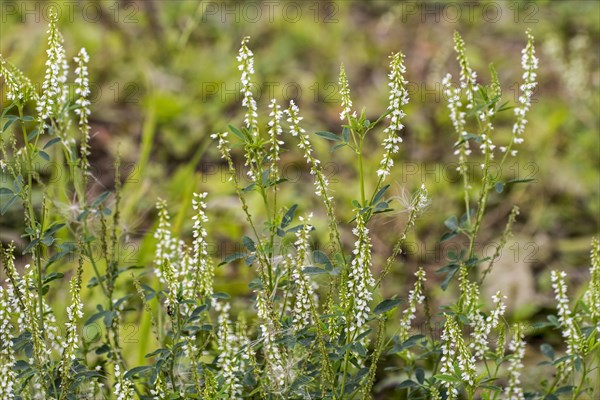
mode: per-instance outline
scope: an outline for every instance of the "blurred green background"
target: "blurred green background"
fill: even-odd
[[[514,315],[528,316],[550,306],[549,270],[565,268],[576,282],[586,280],[590,238],[599,232],[600,214],[599,65],[600,3],[596,1],[481,2],[311,1],[300,2],[162,1],[1,1],[0,52],[36,82],[43,81],[48,12],[58,8],[68,56],[72,58],[83,45],[91,56],[90,77],[92,84],[92,168],[96,177],[91,191],[97,193],[112,188],[115,155],[121,153],[125,189],[122,229],[130,246],[124,249],[124,262],[150,264],[153,256],[154,203],[159,196],[169,201],[175,229],[190,238],[191,195],[194,190],[208,191],[214,254],[219,260],[234,251],[246,229],[240,209],[209,134],[243,122],[238,71],[235,59],[241,38],[249,34],[256,59],[256,94],[263,122],[268,116],[267,104],[272,96],[285,103],[293,98],[300,106],[307,131],[326,130],[340,133],[338,70],[342,61],[346,67],[356,110],[365,107],[371,120],[386,110],[388,57],[395,50],[405,53],[411,100],[406,110],[404,141],[390,180],[398,212],[377,219],[372,226],[375,263],[387,257],[407,217],[401,206],[423,181],[432,196],[432,204],[411,235],[401,266],[394,269],[385,288],[390,294],[401,292],[404,280],[422,264],[434,280],[454,243],[438,244],[447,216],[462,213],[461,186],[456,177],[452,146],[456,138],[450,123],[440,81],[447,71],[458,77],[452,39],[453,31],[459,31],[467,43],[467,53],[484,84],[489,82],[488,64],[494,62],[504,89],[503,99],[514,103],[521,78],[520,53],[526,42],[525,29],[532,28],[540,61],[539,82],[519,158],[501,173],[509,178],[535,178],[533,184],[512,186],[508,192],[492,195],[479,246],[484,253],[500,235],[513,203],[522,210],[491,285],[508,285]],[[313,195],[312,179],[299,152],[291,151],[283,155],[283,174],[294,183],[283,192],[282,208],[300,202],[300,213],[315,211],[317,228],[325,227],[325,211]],[[348,184],[356,176],[351,153],[343,150],[330,154],[328,142],[314,140],[334,188],[340,220],[349,221],[357,188]],[[246,293],[250,271],[242,266],[221,267],[217,285],[231,293]],[[20,240],[20,211],[16,209],[0,220],[0,240]],[[367,166],[374,183],[383,135],[380,129],[371,136]],[[500,146],[511,131],[512,111],[499,116],[495,132]],[[350,249],[353,242],[349,224],[342,235]],[[326,234],[323,228],[314,246],[325,243]],[[250,198],[260,219],[259,198]]]

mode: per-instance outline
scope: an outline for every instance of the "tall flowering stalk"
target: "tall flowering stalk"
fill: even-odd
[[[228,399],[235,399],[242,398],[242,386],[240,376],[243,373],[245,364],[245,353],[241,353],[239,337],[234,333],[229,316],[230,307],[229,303],[220,304],[218,301],[215,305],[215,309],[219,312],[217,338],[219,354],[217,364],[221,370],[224,380],[222,391],[225,393]]]
[[[206,192],[199,194],[194,192],[194,197],[192,203],[193,208],[196,213],[192,218],[194,222],[193,231],[193,235],[194,239],[193,244],[192,272],[193,280],[191,276],[186,281],[186,288],[184,288],[184,294],[189,298],[196,298],[199,296],[210,296],[213,292],[214,266],[212,259],[208,252],[208,247],[206,226],[208,223],[208,218],[206,214],[206,210],[207,206],[205,200],[207,196]]]
[[[37,100],[38,98],[32,83],[19,69],[7,61],[0,55],[0,76],[4,78],[5,83],[8,90],[6,95],[8,100],[24,103],[28,102],[30,100]]]
[[[37,314],[36,302],[39,298],[30,289],[34,287],[33,280],[30,276],[32,270],[29,264],[25,265],[25,272],[24,276],[19,275],[14,263],[14,245],[10,244],[7,248],[1,248],[2,252],[1,257],[7,277],[6,285],[7,285],[6,291],[11,308],[17,315],[17,326],[22,334],[27,331],[30,333],[33,345],[33,360],[40,369],[48,361],[50,354],[50,350],[48,349],[44,340],[44,330],[42,330],[40,320]],[[42,302],[42,310],[45,306]]]
[[[449,315],[446,315],[445,323],[441,338],[442,342],[441,350],[442,354],[440,361],[441,365],[440,371],[442,374],[453,375],[454,373],[454,359],[456,355],[456,335],[457,328],[454,322]],[[443,383],[447,390],[448,399],[455,399],[458,395],[458,390],[451,380],[445,380]]]
[[[14,327],[11,318],[11,309],[9,297],[5,289],[0,285],[0,398],[9,400],[15,398],[14,390],[17,383],[17,375],[14,366],[16,360],[13,345],[13,331]]]
[[[471,67],[466,54],[464,41],[458,32],[455,32],[454,37],[455,45],[455,49],[460,67],[460,87],[464,90],[466,97],[466,106],[467,110],[471,110],[475,108],[475,94],[478,89],[477,78],[477,74]]]
[[[341,100],[342,110],[340,114],[340,120],[345,120],[352,116],[356,117],[356,113],[352,111],[352,101],[350,97],[350,92],[348,80],[346,74],[345,68],[343,64],[341,64],[339,77],[340,93]]]
[[[528,42],[522,53],[522,57],[521,64],[524,71],[522,76],[523,82],[519,88],[518,106],[514,108],[514,113],[516,117],[516,121],[513,126],[512,131],[512,143],[507,147],[501,147],[500,150],[504,152],[509,152],[513,156],[517,154],[516,150],[510,151],[514,144],[520,144],[525,140],[521,137],[524,132],[527,121],[526,117],[531,105],[531,99],[533,95],[533,91],[537,85],[537,80],[538,59],[535,54],[534,38],[530,30],[527,30]]]
[[[350,336],[358,335],[366,330],[366,325],[370,312],[370,303],[373,297],[372,289],[375,285],[375,281],[372,275],[371,268],[371,239],[364,220],[364,215],[357,213],[356,222],[356,226],[353,230],[356,240],[353,252],[354,257],[351,262],[346,291],[347,313],[349,319],[346,325],[346,334]]]
[[[298,331],[308,326],[313,322],[312,313],[312,304],[315,294],[313,285],[308,276],[302,271],[306,263],[310,249],[309,236],[312,226],[309,224],[312,217],[312,213],[306,218],[300,216],[300,222],[304,226],[296,232],[296,240],[294,244],[296,247],[296,255],[293,260],[292,269],[292,280],[296,286],[295,300],[292,314],[294,330]]]
[[[467,159],[471,152],[468,143],[465,139],[467,135],[466,126],[466,112],[462,110],[463,104],[461,100],[461,95],[462,91],[460,87],[452,87],[452,75],[448,73],[442,81],[442,86],[444,89],[444,93],[447,98],[448,106],[450,113],[450,119],[454,128],[459,137],[458,141],[454,144],[457,148],[454,154],[459,156],[457,171],[458,171],[464,176],[466,175],[467,167],[466,165]]]
[[[265,196],[263,189],[262,176],[262,165],[264,157],[264,150],[259,138],[258,116],[257,105],[252,92],[252,84],[251,77],[254,73],[254,59],[252,51],[248,47],[248,43],[251,37],[244,37],[241,43],[237,59],[239,64],[238,69],[242,72],[241,77],[241,83],[242,105],[246,110],[244,122],[251,137],[245,142],[244,153],[246,160],[245,164],[248,168],[247,175],[252,182],[257,184],[261,191],[261,195]]]
[[[163,285],[165,282],[162,269],[166,262],[170,262],[175,258],[178,246],[177,240],[172,237],[170,219],[166,201],[159,199],[157,202],[156,206],[158,210],[158,216],[159,218],[158,227],[154,234],[154,238],[157,240],[157,245],[155,251],[155,255],[154,262],[157,267],[155,269],[155,273]]]
[[[473,332],[472,335],[473,340],[470,344],[470,346],[475,352],[475,357],[479,359],[483,358],[485,354],[489,349],[489,336],[492,331],[498,327],[498,325],[506,310],[506,305],[503,301],[504,297],[499,291],[491,298],[495,306],[493,310],[485,318],[480,311],[469,317],[472,319]]]
[[[523,367],[523,360],[525,353],[525,348],[526,344],[524,340],[523,327],[517,324],[514,328],[514,335],[508,347],[512,354],[509,355],[508,378],[508,383],[504,391],[506,399],[517,400],[524,400],[524,394],[521,386],[521,382],[520,378]]]
[[[127,378],[125,378],[118,363],[115,363],[114,368],[115,383],[114,386],[114,395],[117,400],[133,400],[135,397],[134,386],[131,380]]]
[[[238,69],[241,71],[241,82],[242,86],[241,93],[243,97],[242,106],[246,108],[245,121],[246,126],[253,136],[258,136],[258,120],[257,105],[252,92],[252,84],[251,77],[254,73],[254,61],[253,52],[248,47],[248,43],[251,37],[247,36],[242,40],[237,59],[239,63]]]
[[[70,370],[73,362],[76,358],[75,352],[78,348],[78,323],[83,317],[83,304],[81,298],[82,279],[83,267],[83,260],[80,256],[79,266],[75,275],[71,280],[70,285],[71,300],[70,304],[67,308],[67,315],[68,321],[65,325],[66,329],[66,335],[63,352],[61,370],[62,381],[66,382],[70,381]]]
[[[68,68],[64,47],[64,40],[57,28],[58,18],[57,14],[52,10],[49,16],[50,20],[48,32],[48,45],[45,78],[42,87],[42,94],[39,100],[37,107],[41,122],[51,118],[60,118],[64,112],[64,108],[67,98],[67,90],[65,86],[67,80]]]
[[[586,292],[584,298],[589,310],[591,319],[600,336],[600,242],[597,237],[592,240],[592,241],[590,276],[590,281]]]
[[[467,387],[467,391],[472,391],[477,374],[475,357],[471,353],[465,343],[460,330],[459,326],[453,316],[446,314],[446,318],[443,332],[441,337],[442,341],[442,352],[440,373],[445,375],[449,375],[460,378],[463,384]],[[445,380],[444,383],[448,391],[448,399],[455,399],[458,395],[458,387],[450,380]]]
[[[269,127],[269,135],[270,145],[269,160],[271,164],[271,179],[276,182],[280,179],[278,167],[278,163],[280,160],[280,146],[285,143],[279,138],[282,135],[283,129],[281,125],[281,120],[283,116],[283,112],[275,99],[272,99],[269,105],[271,111],[269,115],[271,119],[268,123]]]
[[[89,99],[90,92],[89,83],[88,65],[89,61],[89,56],[85,48],[81,48],[78,54],[74,59],[77,64],[75,71],[76,76],[75,83],[76,84],[75,93],[77,97],[75,101],[75,108],[74,112],[79,116],[78,126],[82,136],[80,147],[81,167],[86,171],[89,167],[88,157],[90,154],[89,140],[90,128],[88,118],[91,112],[89,107],[91,103]],[[83,174],[84,179],[88,175]]]
[[[566,354],[573,357],[579,355],[583,352],[585,344],[579,327],[578,320],[579,316],[573,313],[570,308],[566,280],[567,274],[563,271],[552,270],[551,275],[552,286],[554,290],[558,313],[558,319],[561,325],[562,333],[564,339],[567,345]],[[565,373],[569,373],[572,369],[573,365],[573,358],[568,358],[563,364]]]
[[[450,112],[450,118],[456,133],[458,134],[458,139],[455,144],[456,149],[454,154],[458,156],[458,162],[457,171],[462,175],[464,195],[464,199],[468,221],[470,222],[470,207],[469,192],[471,188],[467,171],[467,158],[471,153],[466,125],[466,120],[467,112],[475,109],[475,96],[478,86],[476,80],[478,75],[472,69],[465,52],[465,45],[463,40],[459,33],[455,32],[454,38],[455,46],[454,46],[460,67],[459,87],[453,88],[451,82],[452,78],[451,74],[447,74],[443,79],[442,84],[448,103],[448,108]],[[464,92],[466,98],[463,104],[462,96]]]
[[[387,136],[383,143],[384,150],[384,154],[377,172],[378,177],[380,177],[380,182],[388,176],[393,165],[394,165],[393,156],[399,152],[399,144],[403,140],[398,134],[404,127],[401,121],[405,114],[402,109],[409,101],[409,94],[406,88],[407,82],[404,77],[406,70],[403,61],[405,56],[401,53],[396,53],[391,56],[389,79],[388,85],[390,89],[388,112],[387,118],[390,118],[390,124],[384,131]],[[380,188],[378,183],[377,188]]]
[[[408,298],[408,307],[403,313],[400,323],[400,328],[398,336],[401,341],[404,341],[408,339],[412,321],[415,319],[416,315],[417,306],[425,301],[424,290],[424,283],[426,280],[426,274],[424,268],[419,268],[415,275],[417,278],[413,288],[409,291]]]

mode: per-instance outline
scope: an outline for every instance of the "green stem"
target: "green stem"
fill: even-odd
[[[583,388],[587,373],[587,365],[585,361],[581,363],[583,364],[581,379],[579,384],[576,390],[573,394],[572,400],[576,400],[578,398]]]
[[[361,151],[358,155],[358,165],[360,177],[360,196],[361,204],[364,208],[366,206],[365,201],[365,176],[363,171],[362,152],[362,148]],[[362,146],[362,139],[361,141],[361,148]]]
[[[360,143],[357,154],[358,155],[359,169],[360,188],[361,192],[361,206],[364,207],[366,206],[365,201],[366,200],[365,191],[364,173],[363,164],[363,158],[362,154],[363,148],[363,140],[364,136],[363,135],[360,139]]]
[[[34,240],[36,236],[41,236],[41,226],[39,233],[36,228],[36,220],[32,202],[33,170],[32,156],[30,150],[25,123],[23,120],[23,106],[19,104],[18,109],[25,148],[25,152],[27,160],[27,179],[28,185],[26,193],[27,199],[27,205],[29,216],[29,226],[32,232],[29,239]],[[45,332],[44,325],[43,292],[43,279],[39,244],[35,246],[35,260],[37,272],[37,283],[38,305],[39,311],[38,322],[41,335]]]

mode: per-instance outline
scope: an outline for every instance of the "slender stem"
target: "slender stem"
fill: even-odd
[[[470,206],[469,195],[469,188],[468,177],[466,171],[463,174],[464,199],[466,212],[467,220],[469,227],[471,226]]]
[[[34,240],[36,236],[41,236],[41,226],[39,233],[36,227],[36,220],[32,202],[33,170],[32,156],[30,150],[25,123],[23,120],[23,106],[19,103],[18,109],[25,148],[25,152],[27,160],[27,178],[28,184],[26,193],[27,199],[27,206],[29,214],[29,226],[32,232],[29,239]],[[39,328],[42,335],[45,332],[44,325],[43,288],[43,278],[40,253],[40,248],[39,244],[34,247],[35,257],[35,261],[37,272],[37,289],[39,314],[38,319]]]
[[[572,399],[575,400],[579,397],[579,395],[581,392],[586,378],[587,372],[587,365],[585,361],[581,363],[583,364],[581,379],[580,382],[573,395]]]
[[[361,195],[361,204],[364,208],[366,206],[365,201],[366,200],[365,191],[364,173],[363,164],[363,158],[362,154],[363,146],[363,137],[361,137],[360,141],[360,145],[358,150],[359,172],[360,185]]]

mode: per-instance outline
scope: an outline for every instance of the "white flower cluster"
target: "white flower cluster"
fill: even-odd
[[[196,214],[191,218],[194,222],[193,229],[193,241],[191,248],[183,241],[173,236],[165,201],[160,199],[157,203],[159,220],[158,227],[154,234],[157,241],[155,252],[155,273],[162,284],[167,286],[168,290],[166,301],[167,306],[174,305],[177,301],[177,293],[181,292],[186,299],[212,294],[213,288],[214,265],[208,253],[207,233],[205,227],[208,219],[205,213],[206,205],[204,201],[206,193],[200,194],[194,193],[192,204]]]
[[[134,388],[133,384],[130,379],[125,379],[123,374],[121,373],[119,364],[115,362],[114,369],[115,380],[114,389],[114,393],[116,400],[133,400],[135,397]]]
[[[312,321],[311,314],[311,305],[314,300],[315,293],[313,283],[307,275],[302,271],[306,263],[310,250],[309,235],[312,228],[309,223],[312,217],[312,212],[307,218],[301,217],[299,219],[303,227],[296,232],[296,240],[294,244],[296,248],[296,256],[292,262],[292,280],[296,286],[295,301],[292,314],[293,316],[293,326],[295,331],[299,331],[309,325]]]
[[[363,215],[357,212],[356,221],[356,226],[353,230],[353,233],[357,238],[353,252],[354,257],[351,263],[347,285],[348,300],[350,308],[349,316],[353,319],[346,324],[347,335],[358,335],[366,329],[366,324],[370,311],[370,303],[373,296],[372,289],[375,283],[371,270],[371,248],[372,246],[368,228],[366,226]]]
[[[403,313],[400,323],[400,328],[399,337],[402,342],[408,339],[408,338],[412,320],[415,318],[417,306],[425,301],[424,290],[424,283],[426,280],[426,274],[424,268],[419,268],[415,275],[417,279],[412,290],[411,289],[408,295],[408,308]]]
[[[478,312],[472,314],[468,317],[472,321],[473,331],[472,336],[473,340],[470,344],[470,346],[475,352],[475,357],[481,359],[489,349],[489,343],[488,339],[492,330],[497,328],[501,318],[504,314],[506,310],[506,304],[502,301],[507,297],[504,296],[498,291],[492,298],[495,307],[487,317],[484,317],[482,313]]]
[[[219,132],[211,135],[211,139],[217,140],[217,148],[221,153],[221,158],[226,160],[229,162],[231,159],[230,153],[229,142],[227,138],[229,132],[225,132],[221,133]],[[229,176],[229,181],[233,180],[233,175]]]
[[[513,353],[509,356],[508,377],[508,385],[506,386],[504,391],[506,399],[513,400],[524,400],[524,394],[521,385],[520,377],[523,366],[523,360],[525,353],[525,343],[522,329],[519,325],[515,326],[515,330],[513,338],[509,344],[509,350]]]
[[[15,356],[12,342],[13,338],[12,333],[14,328],[11,320],[10,311],[11,309],[8,295],[4,288],[0,285],[0,399],[14,399],[14,387],[16,383],[16,375],[14,367],[15,361]]]
[[[440,372],[441,374],[452,375],[454,374],[454,360],[456,353],[454,342],[456,334],[452,324],[454,322],[449,315],[446,315],[446,319],[444,329],[441,336],[442,343],[441,347],[442,351],[442,356],[440,360],[441,365]],[[447,399],[456,399],[458,395],[458,389],[449,381],[444,381],[443,384],[447,389]]]
[[[491,297],[494,304],[493,310],[486,316],[480,311],[480,299],[479,282],[469,280],[468,271],[466,267],[461,267],[459,274],[459,285],[461,292],[461,296],[462,312],[466,315],[470,322],[472,328],[471,337],[473,341],[468,346],[474,350],[474,356],[478,359],[482,359],[484,355],[489,349],[489,336],[492,331],[498,327],[500,320],[505,313],[506,309],[506,305],[503,300],[506,298],[499,291]]]
[[[45,77],[42,87],[42,93],[37,108],[41,121],[54,117],[57,118],[64,112],[64,106],[67,100],[67,90],[66,85],[68,73],[68,65],[64,48],[64,40],[57,28],[58,16],[53,10],[49,16],[50,20],[48,34],[48,45]]]
[[[195,298],[198,296],[210,296],[213,292],[214,268],[214,264],[208,252],[207,234],[206,227],[208,222],[208,218],[205,211],[207,207],[205,200],[207,196],[206,192],[199,194],[194,192],[192,203],[193,208],[196,213],[192,218],[194,222],[193,229],[193,257],[191,262],[192,266],[192,279],[186,280],[186,287],[184,287],[184,296],[190,298]]]
[[[63,357],[61,371],[63,378],[68,376],[72,361],[76,359],[75,351],[78,349],[78,344],[79,338],[77,333],[78,327],[78,323],[83,317],[83,306],[81,298],[82,269],[81,265],[77,271],[76,275],[71,279],[70,284],[71,299],[70,304],[67,308],[67,317],[68,321],[65,323],[66,333],[65,343],[63,345]]]
[[[30,332],[33,345],[33,357],[28,361],[32,364],[34,363],[41,365],[48,361],[51,355],[51,351],[46,344],[44,338],[54,345],[56,349],[61,349],[61,341],[58,340],[58,331],[54,315],[44,301],[42,305],[46,323],[43,331],[41,328],[38,316],[38,296],[30,289],[35,287],[33,276],[33,270],[29,264],[25,264],[23,276],[18,273],[14,263],[14,245],[10,244],[6,249],[0,249],[4,252],[2,259],[7,278],[6,281],[6,289],[7,301],[10,306],[11,314],[16,315],[16,322],[15,327],[17,327],[20,335],[26,332]],[[42,380],[41,376],[37,376],[35,380]],[[45,393],[42,388],[40,393]]]
[[[75,113],[80,116],[79,125],[87,125],[87,117],[90,113],[89,105],[91,104],[88,98],[90,93],[89,84],[89,77],[88,70],[89,56],[85,48],[81,48],[79,54],[73,59],[77,64],[75,71],[76,76],[75,83],[76,84],[75,93],[78,97],[75,101]]]
[[[240,93],[243,95],[242,106],[246,107],[245,122],[246,126],[254,136],[258,136],[258,120],[257,105],[251,90],[252,86],[251,77],[254,73],[254,60],[252,51],[248,47],[247,45],[251,37],[244,37],[241,43],[237,60],[239,63],[238,69],[242,72],[241,79],[242,88]]]
[[[156,205],[159,219],[158,227],[154,234],[154,238],[158,241],[155,251],[154,263],[158,266],[155,269],[155,273],[162,284],[166,283],[162,272],[165,264],[172,261],[177,251],[177,240],[172,237],[171,230],[170,217],[168,213],[166,201],[159,199]]]
[[[527,123],[526,115],[530,108],[533,91],[537,84],[536,80],[537,76],[538,60],[535,56],[534,38],[530,30],[527,31],[528,41],[527,45],[522,52],[522,59],[521,63],[524,71],[522,77],[524,81],[519,88],[518,106],[514,108],[514,113],[517,118],[512,130],[514,144],[521,144],[523,141],[522,135]],[[501,147],[501,151],[507,151],[506,147]],[[512,151],[511,154],[516,156],[516,151]]]
[[[23,74],[24,73],[7,61],[0,55],[0,76],[4,78],[6,86],[8,90],[6,95],[8,100],[18,101],[23,103],[32,99],[37,100],[37,95],[30,80]]]
[[[475,108],[475,94],[478,90],[477,77],[477,73],[471,68],[465,53],[465,45],[464,41],[457,31],[454,36],[455,44],[455,49],[460,67],[460,87],[465,91],[466,97],[466,106],[467,110],[471,110]]]
[[[399,150],[399,144],[403,141],[398,132],[404,128],[401,121],[405,114],[401,108],[409,102],[409,95],[406,86],[407,82],[404,77],[406,69],[403,63],[404,55],[401,53],[396,53],[391,56],[389,79],[391,81],[387,84],[390,88],[389,101],[389,105],[387,109],[389,113],[387,117],[390,119],[390,125],[383,131],[388,135],[383,143],[384,151],[384,155],[380,163],[380,167],[377,172],[378,176],[384,179],[389,175],[390,171],[394,164],[393,157]]]
[[[583,339],[578,328],[577,315],[573,315],[569,305],[569,299],[567,295],[567,287],[566,280],[567,274],[563,271],[559,272],[554,270],[551,273],[552,288],[554,289],[558,313],[558,319],[561,325],[563,338],[565,339],[567,346],[566,353],[570,356],[574,356],[580,354],[583,349]],[[572,368],[573,359],[569,359],[564,364],[567,372]]]
[[[446,319],[443,332],[441,337],[442,341],[442,351],[441,366],[440,373],[448,375],[459,376],[465,385],[473,386],[477,375],[476,366],[476,360],[465,344],[460,329],[453,316],[446,314]],[[448,399],[452,399],[456,398],[458,394],[458,390],[451,382],[445,381],[444,383],[448,390]]]
[[[89,107],[91,103],[89,99],[90,94],[88,69],[89,57],[85,48],[81,48],[80,53],[73,59],[77,65],[75,71],[76,77],[75,82],[76,86],[75,91],[76,96],[74,112],[79,116],[79,120],[78,124],[82,134],[80,152],[81,152],[83,167],[85,168],[89,167],[88,160],[88,156],[90,155],[89,142],[89,133],[90,129],[88,121],[88,117],[91,111]]]
[[[269,105],[271,111],[269,115],[271,118],[268,123],[269,127],[268,135],[269,134],[271,148],[270,149],[269,159],[271,163],[271,178],[276,181],[279,180],[278,163],[280,159],[280,146],[284,144],[279,138],[283,131],[281,124],[281,120],[283,116],[283,112],[275,99],[272,99]]]
[[[444,93],[447,98],[448,104],[448,108],[450,112],[450,119],[456,132],[458,133],[459,139],[455,144],[457,147],[454,154],[459,156],[459,161],[457,169],[461,174],[466,173],[466,157],[471,154],[468,141],[466,139],[467,135],[466,126],[466,113],[462,109],[463,105],[461,99],[462,88],[452,86],[452,75],[448,73],[442,80],[442,85],[444,89]]]
[[[229,313],[230,307],[229,303],[222,304],[216,301],[215,310],[219,313],[217,339],[219,355],[217,364],[222,372],[224,383],[223,391],[228,399],[237,399],[242,398],[242,385],[240,379],[240,375],[244,370],[245,364],[248,357],[246,352],[240,353],[240,338],[233,331],[229,317]]]
[[[151,398],[154,400],[163,400],[167,398],[165,391],[164,383],[160,375],[158,375],[153,389],[150,390],[150,394],[154,397]]]
[[[494,150],[496,146],[491,139],[491,132],[494,128],[492,123],[492,119],[495,113],[494,109],[488,109],[487,111],[483,110],[477,111],[477,115],[481,123],[482,127],[482,132],[480,136],[481,140],[480,149],[484,155],[488,156],[490,160],[494,158]]]
[[[587,290],[584,296],[584,299],[588,307],[592,321],[596,326],[597,331],[600,335],[600,241],[595,237],[592,242],[590,275],[590,282]]]
[[[354,117],[356,117],[356,112],[352,113],[352,101],[350,97],[350,92],[349,85],[346,74],[344,65],[341,63],[340,70],[339,81],[342,110],[340,114],[340,120],[344,120],[352,115]]]

